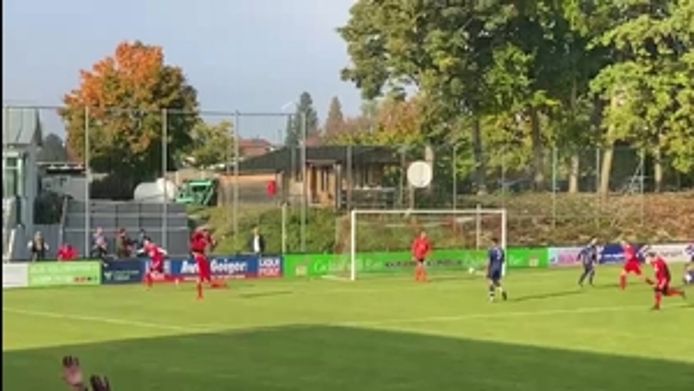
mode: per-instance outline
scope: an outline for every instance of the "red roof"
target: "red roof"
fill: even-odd
[[[257,138],[253,138],[251,139],[243,139],[239,140],[239,148],[272,148],[272,144],[268,141],[264,139]]]

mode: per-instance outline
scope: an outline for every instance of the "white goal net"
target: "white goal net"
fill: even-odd
[[[426,233],[434,249],[427,259],[427,268],[430,274],[436,275],[481,270],[486,263],[487,250],[495,238],[505,250],[507,241],[507,218],[505,209],[478,209],[441,210],[353,210],[338,230],[338,244],[342,250],[339,264],[332,271],[332,276],[352,280],[369,276],[393,275],[399,273],[414,273],[414,263],[410,249],[413,240],[422,230]]]

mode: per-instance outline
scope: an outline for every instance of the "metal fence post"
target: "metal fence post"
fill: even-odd
[[[476,222],[476,250],[479,250],[481,245],[481,208],[482,210],[481,204],[478,203],[476,206],[475,220]]]
[[[639,169],[640,177],[640,223],[642,227],[645,223],[645,172],[646,174],[645,167],[645,156],[646,152],[643,148],[640,152],[640,171]]]
[[[162,117],[162,169],[163,191],[162,218],[162,244],[163,248],[167,248],[168,240],[168,183],[166,175],[168,168],[168,161],[167,157],[168,151],[168,116],[167,109],[163,108],[161,113]]]
[[[286,235],[287,213],[287,203],[283,201],[281,209],[282,220],[281,237],[281,251],[283,255],[287,252],[286,243]]]
[[[306,254],[306,234],[307,212],[308,195],[307,192],[307,162],[306,164],[307,156],[306,146],[307,136],[307,123],[306,112],[301,113],[301,131],[302,135],[301,146],[302,181],[302,191],[301,214],[301,252]]]
[[[452,199],[452,209],[455,210],[457,209],[457,151],[457,144],[453,144],[452,149],[452,192],[453,190]]]
[[[85,122],[84,126],[85,136],[85,151],[84,155],[85,179],[85,221],[84,244],[84,252],[83,256],[88,257],[90,256],[90,219],[91,215],[90,210],[90,192],[91,170],[89,161],[90,159],[89,152],[90,148],[89,131],[90,126],[89,115],[89,107],[86,105],[84,110],[85,116]]]
[[[234,235],[239,235],[238,229],[239,193],[239,157],[240,127],[240,115],[238,111],[235,112],[234,139],[234,150],[235,154],[234,161],[234,174],[233,197],[233,231]]]
[[[552,223],[553,233],[556,228],[557,212],[557,177],[558,152],[556,146],[552,149]]]

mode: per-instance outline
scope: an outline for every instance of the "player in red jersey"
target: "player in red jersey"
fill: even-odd
[[[625,260],[624,268],[621,272],[620,277],[620,286],[623,291],[626,287],[627,283],[627,275],[631,273],[635,274],[640,277],[642,276],[642,272],[639,259],[638,257],[639,255],[635,247],[631,244],[624,240],[622,240],[621,245],[623,249]]]
[[[143,249],[150,259],[151,260],[145,276],[145,280],[149,288],[152,287],[154,279],[164,275],[164,261],[167,254],[166,250],[158,246],[149,239],[145,239],[143,245]]]
[[[209,249],[213,249],[216,243],[207,229],[198,229],[192,234],[190,245],[191,252],[195,260],[198,267],[198,278],[197,285],[198,299],[203,299],[203,283],[208,282],[212,288],[217,288],[225,286],[225,285],[212,280],[212,275],[209,261],[206,254]]]
[[[424,230],[422,230],[417,237],[413,240],[411,249],[413,258],[416,263],[415,268],[415,277],[416,281],[427,282],[427,275],[425,262],[432,249],[431,244]]]
[[[653,310],[660,310],[661,306],[662,296],[679,296],[686,299],[685,291],[670,287],[671,275],[667,264],[663,257],[655,254],[655,252],[649,252],[648,255],[649,262],[653,267],[655,278],[655,282],[650,281],[651,285],[654,285],[655,299]]]

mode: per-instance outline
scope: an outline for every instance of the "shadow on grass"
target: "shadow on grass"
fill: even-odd
[[[551,292],[540,294],[532,295],[528,295],[515,298],[511,297],[509,301],[516,302],[521,302],[535,300],[539,300],[548,299],[567,296],[577,295],[582,293],[582,291],[578,289],[573,290],[556,292]]]
[[[114,391],[165,390],[273,390],[330,391],[347,390],[379,391],[386,390],[530,390],[691,390],[694,365],[660,360],[635,358],[451,338],[353,328],[310,326],[290,326],[264,330],[167,337],[20,351],[3,352],[3,390],[60,390],[59,369],[60,358],[66,354],[79,355],[87,373],[107,374],[111,380]]]

